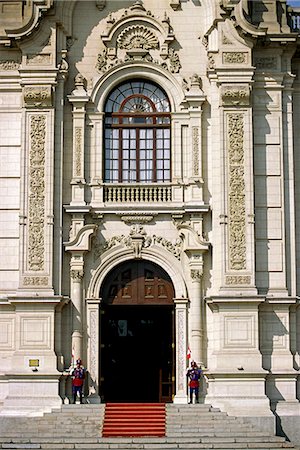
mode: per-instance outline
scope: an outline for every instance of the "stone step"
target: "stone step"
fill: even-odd
[[[64,405],[60,408],[54,408],[51,414],[47,413],[42,417],[30,418],[0,417],[0,449],[38,449],[43,450],[92,449],[146,449],[151,450],[164,448],[174,450],[202,449],[235,450],[249,449],[262,450],[276,450],[284,448],[295,448],[291,443],[287,442],[281,437],[269,436],[264,432],[255,429],[253,425],[245,423],[243,419],[232,417],[208,405],[174,405],[169,404],[165,406],[167,411],[166,428],[166,436],[157,438],[153,437],[101,437],[101,434],[105,405]]]

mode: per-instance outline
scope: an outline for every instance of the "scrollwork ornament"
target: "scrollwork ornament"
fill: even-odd
[[[245,189],[244,158],[244,119],[243,114],[238,114],[232,113],[227,115],[228,125],[228,153],[229,175],[229,190],[228,194],[229,214],[229,219],[228,223],[229,229],[229,261],[230,269],[238,270],[242,270],[246,268],[246,234]]]
[[[28,214],[29,218],[28,237],[28,264],[29,270],[36,271],[40,271],[44,269],[44,249],[45,208],[45,154],[46,132],[46,115],[32,115],[30,121],[30,133],[31,143],[29,157],[29,195]]]
[[[24,101],[26,107],[43,107],[52,106],[52,91],[51,86],[25,86],[23,91],[23,95]]]
[[[202,277],[202,270],[200,269],[191,269],[191,277],[192,281],[196,282],[200,282]]]
[[[223,55],[223,63],[228,64],[243,64],[247,62],[247,53],[245,52],[224,52]]]
[[[0,60],[0,70],[5,71],[14,70],[18,70],[20,66],[20,61],[10,60]]]
[[[168,58],[169,56],[170,68],[170,72],[173,73],[177,73],[180,71],[181,65],[178,53],[172,48],[170,48],[169,51]]]
[[[70,270],[70,275],[73,280],[79,282],[83,279],[84,275],[84,271],[83,270],[79,270],[74,269]]]

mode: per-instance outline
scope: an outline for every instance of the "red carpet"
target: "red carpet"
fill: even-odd
[[[126,436],[135,437],[149,436],[158,437],[165,436],[165,429],[166,417],[165,404],[157,403],[106,403],[105,412],[102,435],[104,437],[122,437]]]

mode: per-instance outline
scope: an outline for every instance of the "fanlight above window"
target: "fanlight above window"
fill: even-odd
[[[171,178],[170,114],[170,105],[166,94],[157,85],[141,80],[124,83],[113,90],[106,101],[105,108],[105,181],[113,183],[154,183],[169,182]]]

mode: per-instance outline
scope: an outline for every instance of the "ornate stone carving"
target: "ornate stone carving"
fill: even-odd
[[[69,69],[69,65],[66,58],[67,58],[67,50],[62,50],[61,53],[61,59],[58,69],[59,67],[59,71],[63,78],[66,79],[68,74]]]
[[[181,240],[179,240],[174,244],[166,238],[159,236],[153,235],[152,237],[147,235],[142,225],[138,224],[133,224],[131,228],[130,232],[128,236],[122,235],[118,236],[114,236],[110,239],[102,244],[95,245],[94,252],[95,258],[98,258],[104,251],[108,250],[116,245],[122,245],[126,247],[130,248],[136,253],[137,257],[141,257],[141,252],[143,248],[151,247],[149,246],[154,245],[159,245],[163,247],[168,251],[174,255],[178,259],[180,259],[181,249]],[[141,238],[138,243],[138,248],[136,244],[138,240],[137,238]]]
[[[33,115],[30,119],[30,144],[31,142],[29,157],[29,185],[28,226],[28,269],[34,271],[39,271],[44,270],[44,260],[45,244],[44,240],[45,216],[45,154],[46,132],[46,115]]]
[[[192,129],[192,138],[193,158],[193,174],[194,176],[198,176],[199,174],[199,147],[200,139],[199,135],[200,135],[199,131],[199,127],[193,126]]]
[[[244,164],[244,116],[240,113],[231,113],[227,115],[228,135],[228,165],[229,187],[228,196],[229,218],[228,222],[229,230],[229,269],[242,270],[246,268],[246,225],[245,202],[245,187]]]
[[[137,50],[135,49],[144,50],[157,49],[159,45],[159,42],[153,31],[146,27],[142,25],[134,25],[124,29],[120,34],[117,39],[117,41],[119,48],[129,50]]]
[[[169,55],[168,53],[170,64],[170,72],[173,73],[177,73],[180,71],[181,65],[178,54],[173,48],[170,48],[169,51]]]
[[[50,53],[44,53],[42,54],[30,54],[26,55],[26,64],[29,65],[51,65],[52,61],[52,58]]]
[[[154,217],[154,215],[157,215],[157,213],[155,214],[141,213],[137,213],[139,214],[133,214],[129,215],[127,214],[121,215],[121,220],[125,222],[126,223],[147,223],[152,221]]]
[[[255,57],[254,60],[254,66],[256,66],[256,69],[277,69],[277,58],[276,56],[274,57],[271,56],[267,57]]]
[[[202,275],[203,275],[203,271],[199,269],[192,269],[191,272],[191,278],[193,281],[197,281],[197,282],[201,281]]]
[[[236,105],[244,106],[248,106],[250,103],[250,90],[248,84],[247,86],[243,85],[228,85],[222,87],[221,93],[222,105],[225,106],[233,106],[231,105],[238,106]]]
[[[20,66],[20,61],[18,60],[0,60],[0,70],[4,71],[13,70],[18,70]]]
[[[71,271],[70,269],[70,275],[73,280],[79,282],[83,279],[84,274],[83,270],[76,270],[72,269]]]
[[[141,2],[137,0],[130,8],[125,10],[121,17],[116,19],[112,13],[108,15],[107,24],[107,30],[101,36],[105,48],[100,51],[97,58],[97,62],[95,66],[99,73],[104,73],[114,67],[130,61],[137,61],[150,62],[159,65],[173,73],[178,73],[181,67],[178,54],[175,49],[170,47],[175,38],[173,30],[170,24],[170,21],[165,12],[163,20],[158,21],[150,11],[146,11]],[[158,56],[162,59],[154,59]]]
[[[208,57],[208,69],[210,69],[210,70],[215,68],[216,65],[215,60],[213,56],[214,55],[209,54]]]
[[[245,52],[223,52],[223,63],[228,64],[245,64],[247,61],[247,53]]]
[[[74,174],[77,178],[82,176],[82,129],[79,127],[75,127],[75,149]]]
[[[227,275],[225,281],[227,285],[247,285],[251,283],[251,277],[249,276],[244,276],[240,275],[240,276],[229,275],[228,277]]]
[[[99,314],[99,310],[94,309],[90,311],[90,328],[89,332],[90,340],[90,350],[89,354],[90,358],[89,372],[92,379],[94,381],[97,377],[97,364],[96,357],[98,353],[98,349],[97,347],[98,343],[97,338],[98,331],[97,328],[98,322],[97,318],[97,314]]]
[[[23,278],[23,285],[26,286],[47,286],[48,284],[48,277],[31,277],[27,276]]]
[[[178,361],[179,365],[178,370],[179,378],[178,383],[178,387],[180,391],[184,391],[184,390],[186,386],[186,381],[185,374],[183,370],[183,369],[186,365],[186,357],[185,338],[184,340],[185,332],[185,311],[181,310],[177,312],[178,347]]]
[[[26,107],[47,107],[52,106],[52,93],[51,86],[25,86],[23,90],[23,94],[24,102]]]

